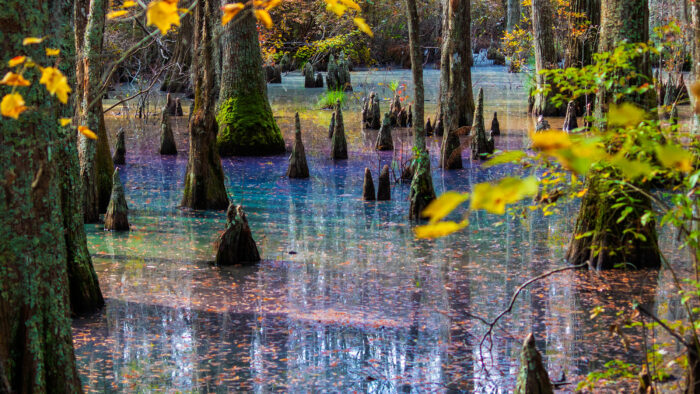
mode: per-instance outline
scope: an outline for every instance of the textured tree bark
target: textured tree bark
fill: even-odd
[[[252,13],[244,10],[235,20],[227,25],[222,40],[222,65],[219,109],[217,119],[220,130],[217,141],[221,156],[242,155],[256,156],[283,153],[285,149],[284,141],[272,113],[267,94],[267,86],[262,66],[262,59],[256,26],[256,20]]]
[[[558,61],[553,32],[554,14],[554,7],[551,0],[532,0],[532,23],[534,47],[535,51],[536,75],[537,88],[543,88],[547,83],[546,78],[538,73],[543,70],[558,68]],[[558,108],[550,102],[550,98],[553,94],[538,93],[535,97],[534,112],[535,115],[554,116],[563,116],[565,108]]]
[[[0,386],[18,393],[41,392],[82,392],[76,369],[71,337],[68,270],[69,263],[65,222],[72,222],[74,217],[66,218],[63,214],[80,212],[79,206],[63,206],[76,203],[70,191],[63,183],[69,175],[65,167],[74,149],[69,147],[75,129],[58,127],[59,118],[71,110],[48,94],[44,86],[33,80],[32,85],[21,89],[21,94],[30,108],[17,119],[3,118],[0,125],[0,173],[5,174],[0,182],[0,249],[0,361]],[[45,56],[44,47],[65,49],[68,56],[74,53],[72,39],[66,42],[66,26],[72,27],[72,1],[56,1],[48,3],[35,0],[7,0],[0,9],[0,61],[4,64],[15,55],[26,54],[42,65],[53,64],[54,59]],[[47,37],[41,46],[22,46],[23,37],[40,36]]]
[[[692,24],[692,68],[692,79],[694,83],[700,81],[700,2],[695,1],[689,4]],[[696,135],[700,126],[700,119],[697,114],[694,114],[693,131]],[[697,109],[697,99],[694,95],[690,95],[690,100]]]
[[[178,30],[178,35],[174,50],[169,63],[170,68],[167,73],[161,86],[161,91],[174,92],[185,92],[191,88],[190,71],[192,60],[193,18],[186,17],[181,19],[181,25]]]
[[[215,117],[214,68],[211,37],[212,25],[215,17],[213,0],[205,0],[197,3],[195,10],[194,61],[193,65],[195,78],[194,83],[195,96],[192,115],[189,123],[190,145],[183,198],[181,205],[193,209],[213,209],[222,210],[228,208],[228,198],[225,188],[223,170],[220,157],[216,146],[216,139],[218,127]]]
[[[515,26],[519,24],[521,17],[521,0],[507,0],[507,31],[511,33]]]
[[[423,210],[435,197],[430,168],[430,158],[426,148],[426,139],[424,127],[424,107],[423,62],[422,52],[420,47],[419,24],[418,14],[415,0],[405,0],[407,11],[409,38],[410,53],[414,86],[414,93],[415,103],[413,123],[414,135],[414,147],[418,153],[411,166],[414,170],[409,195],[410,204],[409,211],[409,218],[413,220],[419,220]]]
[[[596,53],[598,46],[598,34],[600,23],[601,0],[571,0],[569,12],[569,23],[571,27],[578,28],[589,22],[588,29],[584,35],[578,36],[570,35],[567,41],[564,67],[578,67],[578,68],[592,64],[593,54]]]
[[[101,58],[105,24],[106,0],[90,0],[85,29],[76,29],[76,35],[79,31],[84,32],[83,37],[76,37],[76,41],[80,46],[78,52],[82,55],[78,58],[76,74],[81,78],[76,81],[80,88],[77,92],[81,93],[78,114],[79,123],[86,126],[97,134],[98,139],[94,140],[87,138],[81,134],[78,138],[81,177],[85,190],[85,200],[84,209],[86,223],[94,223],[99,221],[99,214],[105,212],[111,192],[112,184],[112,175],[114,167],[109,148],[108,138],[105,128],[101,98],[97,96],[102,76],[102,62]],[[92,107],[88,108],[89,103],[93,102],[96,98],[98,99]],[[81,4],[81,8],[87,4]]]
[[[626,186],[611,185],[610,179],[602,178],[599,173],[591,173],[587,178],[586,184],[588,191],[583,199],[567,255],[570,264],[580,264],[588,261],[591,268],[598,269],[609,269],[618,267],[649,268],[657,268],[661,266],[655,223],[651,221],[642,226],[641,219],[647,209],[651,209],[651,201],[646,195]],[[618,43],[625,39],[629,42],[647,42],[649,13],[647,0],[607,0],[602,2],[601,17],[601,29],[599,49],[601,52],[612,51]],[[633,102],[647,110],[651,110],[656,104],[655,90],[651,89],[647,94],[625,96],[625,100]],[[613,99],[613,92],[602,89],[598,95],[596,117],[600,118],[605,113]],[[634,197],[637,202],[632,213],[622,217],[622,208],[612,209],[618,199],[626,195]],[[640,76],[639,84],[651,79],[651,69],[649,59],[645,56],[637,63]],[[643,235],[645,240],[623,232],[627,229],[633,229]],[[593,234],[589,236],[576,238],[581,234]]]

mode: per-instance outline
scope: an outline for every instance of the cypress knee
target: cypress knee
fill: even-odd
[[[437,137],[438,136],[442,137],[444,133],[444,129],[442,121],[439,117],[434,126],[434,133]]]
[[[392,150],[394,149],[392,136],[391,131],[391,119],[389,113],[385,113],[383,121],[376,140],[375,149],[380,150]]]
[[[227,266],[240,264],[245,265],[251,265],[260,261],[260,256],[245,214],[243,210],[242,206],[231,203],[228,207],[226,229],[223,234],[219,237],[215,264],[221,266]]]
[[[412,106],[413,105],[409,104],[408,111],[406,127],[412,127],[413,125],[413,115]]]
[[[113,163],[116,165],[121,165],[125,164],[125,135],[123,129],[119,129],[117,136],[117,140],[113,157]]]
[[[537,132],[549,130],[551,127],[547,120],[541,115],[540,115],[537,120],[536,126],[535,127],[535,131]]]
[[[315,79],[313,66],[310,64],[312,63],[306,62],[303,68],[304,82],[304,87],[307,88],[314,88],[316,87],[316,83]]]
[[[177,155],[177,149],[175,143],[174,137],[170,123],[169,118],[169,113],[166,106],[162,113],[161,122],[160,147],[159,152],[162,155]]]
[[[336,124],[335,117],[335,112],[333,112],[331,118],[331,119],[328,130],[328,138],[331,139],[333,135],[335,127],[335,122]]]
[[[373,92],[370,95],[369,114],[368,112],[367,128],[376,130],[380,128],[381,118],[381,114],[379,100]]]
[[[563,126],[563,131],[567,132],[567,133],[572,131],[578,128],[576,113],[576,106],[574,101],[569,101],[567,106],[566,115]]]
[[[389,166],[385,164],[380,173],[378,180],[377,196],[377,200],[391,200],[390,176],[389,171]]]
[[[553,393],[553,388],[547,372],[543,364],[541,354],[537,351],[532,333],[530,333],[524,342],[520,357],[521,364],[517,378],[517,384],[513,394],[549,394]]]
[[[492,138],[489,139],[486,133],[484,125],[483,108],[483,88],[480,88],[477,99],[477,101],[473,119],[473,124],[471,129],[472,137],[472,158],[476,160],[477,159],[483,160],[494,151],[493,142]]]
[[[421,214],[428,204],[436,198],[434,190],[430,168],[430,159],[427,152],[423,152],[414,162],[415,168],[410,187],[409,198],[410,202],[409,213],[409,219],[414,220],[421,220]]]
[[[425,134],[426,136],[430,136],[433,135],[433,126],[431,125],[431,121],[429,117],[425,125]]]
[[[401,108],[403,109],[399,112],[397,120],[397,123],[399,127],[407,127],[407,120],[408,116],[407,113],[406,108]]]
[[[500,126],[499,122],[497,118],[497,112],[494,112],[493,118],[491,124],[491,135],[495,136],[499,136],[501,135]]]
[[[448,130],[443,139],[440,158],[440,167],[444,169],[459,169],[463,168],[461,152],[462,154],[462,149],[459,134],[459,129],[454,130]]]
[[[184,114],[182,107],[180,98],[176,98],[175,100],[175,104],[176,110],[175,116],[183,116]]]
[[[346,137],[344,131],[344,124],[343,120],[341,107],[340,100],[336,100],[335,125],[333,135],[331,141],[331,159],[335,160],[346,159],[348,158]]]
[[[323,77],[321,73],[320,72],[316,74],[315,85],[316,88],[323,88],[324,86]]]
[[[363,189],[363,200],[368,201],[375,200],[375,190],[371,172],[369,168],[365,168],[364,176]]]
[[[305,152],[301,136],[300,121],[298,112],[295,115],[295,139],[292,151],[289,160],[289,167],[286,175],[290,178],[309,178],[309,173],[308,166],[306,161]]]
[[[105,217],[104,229],[114,231],[128,231],[130,227],[128,220],[128,209],[123,187],[119,175],[118,167],[114,172],[113,177],[113,187],[110,200]]]

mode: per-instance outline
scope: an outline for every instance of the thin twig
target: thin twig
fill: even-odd
[[[148,87],[131,96],[121,100],[117,102],[102,112],[104,113],[108,112],[117,106],[123,103],[131,100],[141,95],[150,91],[154,86],[160,76],[167,68],[162,68],[158,74],[153,77],[153,79]]]
[[[677,332],[669,327],[662,321],[652,313],[645,308],[645,307],[641,305],[636,305],[636,309],[656,322],[661,326],[671,335],[682,344],[687,347],[691,347],[691,345],[686,342]]]

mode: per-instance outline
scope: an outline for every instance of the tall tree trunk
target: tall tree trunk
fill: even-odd
[[[419,23],[418,14],[415,0],[405,0],[407,10],[410,54],[414,86],[414,93],[415,103],[413,123],[414,139],[414,148],[417,152],[417,156],[412,164],[414,171],[409,197],[410,201],[409,218],[415,220],[420,219],[423,210],[435,197],[430,167],[430,157],[426,148],[426,139],[424,127],[424,96],[423,73],[423,58],[420,46]]]
[[[692,66],[691,64],[692,71],[693,82],[700,82],[700,2],[694,1],[689,5],[692,24],[692,32],[691,36],[692,42]],[[700,118],[697,113],[694,115],[693,133],[697,135],[697,131],[700,126]],[[697,109],[696,97],[691,94],[690,98]]]
[[[284,153],[285,149],[284,141],[272,113],[267,94],[267,85],[262,66],[262,58],[256,26],[256,19],[250,11],[244,10],[236,19],[228,24],[222,37],[222,59],[220,103],[217,119],[220,131],[217,140],[220,154],[224,156],[239,155],[263,155]]]
[[[219,0],[200,0],[195,7],[194,56],[194,85],[195,95],[193,109],[189,125],[190,145],[182,205],[194,209],[212,209],[223,210],[228,207],[228,198],[224,183],[224,175],[220,157],[216,145],[216,140],[218,128],[215,116],[214,66],[212,48],[212,29],[213,21],[216,17],[213,11],[219,8],[212,3]]]
[[[38,81],[38,74],[28,70],[33,85],[19,90],[30,109],[20,115],[18,120],[3,117],[0,126],[0,171],[3,176],[0,187],[0,254],[0,358],[2,364],[0,382],[7,382],[13,392],[81,392],[81,385],[77,374],[71,338],[67,248],[63,212],[80,208],[67,209],[61,185],[66,176],[64,154],[75,128],[59,128],[59,119],[71,108],[61,105]],[[67,48],[63,28],[71,25],[72,1],[7,0],[0,9],[0,60],[4,65],[13,55],[26,54],[42,65],[52,65],[57,59],[45,56],[44,47]],[[22,39],[31,36],[47,37],[42,45],[22,46]],[[73,51],[69,50],[62,58],[69,59]],[[3,88],[2,95],[10,90]]]
[[[510,32],[519,24],[521,17],[521,0],[507,0],[507,31]]]
[[[661,266],[655,223],[651,221],[643,225],[640,218],[651,208],[651,201],[646,195],[626,186],[620,186],[603,177],[597,172],[591,172],[588,177],[586,183],[588,191],[582,201],[574,232],[567,254],[570,264],[579,264],[588,261],[592,269],[609,269],[628,263],[637,268],[657,268]],[[619,42],[626,40],[631,43],[646,43],[648,39],[648,26],[649,14],[647,0],[607,0],[602,2],[601,15],[601,29],[599,49],[602,53],[612,51]],[[646,95],[625,95],[625,101],[631,101],[647,110],[651,110],[656,104],[655,92],[652,88]],[[601,88],[596,113],[599,118],[607,112],[608,105],[613,102],[613,92]],[[641,76],[638,85],[651,80],[651,70],[649,58],[645,55],[639,59],[636,72]],[[632,213],[622,216],[623,207],[613,208],[619,198],[629,196],[637,200]],[[623,232],[631,228],[643,235],[645,239]],[[591,234],[577,239],[576,235]]]
[[[569,11],[569,22],[570,28],[579,30],[583,27],[588,26],[582,35],[576,36],[571,33],[567,40],[564,67],[576,67],[578,68],[592,64],[593,54],[597,51],[598,45],[598,33],[600,25],[600,14],[601,0],[571,0]]]
[[[106,211],[112,187],[113,162],[111,157],[105,125],[101,97],[97,96],[101,84],[103,66],[101,58],[105,24],[106,0],[91,0],[85,28],[76,28],[76,34],[84,33],[82,37],[76,37],[76,43],[80,43],[77,53],[81,55],[77,64],[77,83],[80,87],[78,92],[82,94],[80,98],[79,121],[97,134],[98,139],[94,140],[87,138],[81,134],[78,138],[80,162],[80,171],[85,190],[84,211],[86,222],[91,223],[99,221],[99,214]],[[80,6],[76,7],[76,20],[83,21],[82,11],[77,11],[88,5],[82,2]],[[94,100],[95,104],[87,108]]]
[[[547,82],[545,76],[538,74],[543,70],[558,68],[558,61],[553,32],[554,24],[554,6],[551,0],[532,0],[532,26],[535,52],[536,76],[535,76],[538,89],[544,87]],[[563,116],[566,108],[558,108],[552,104],[550,98],[553,95],[554,89],[551,94],[539,93],[535,95],[534,115],[555,116]]]
[[[460,127],[471,125],[474,108],[474,102],[470,67],[471,43],[470,28],[471,20],[469,0],[443,0],[443,7],[444,11],[443,38],[441,57],[440,102],[443,123],[445,131],[454,130]]]
[[[193,18],[184,17],[181,21],[181,25],[178,29],[177,40],[171,57],[169,63],[170,68],[167,72],[160,90],[170,92],[185,92],[191,88],[190,73],[190,68],[192,60]]]

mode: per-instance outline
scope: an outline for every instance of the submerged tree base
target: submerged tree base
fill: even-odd
[[[217,116],[217,121],[219,125],[219,133],[217,137],[217,143],[220,155],[225,156],[259,156],[284,153],[285,145],[280,131],[274,119],[270,107],[263,94],[257,95],[244,95],[228,99],[222,103]]]
[[[260,261],[260,256],[256,244],[254,240],[245,214],[242,206],[231,203],[227,210],[227,223],[225,232],[220,237],[218,241],[217,252],[215,263],[216,265],[225,266],[242,264],[247,265],[253,264]]]

